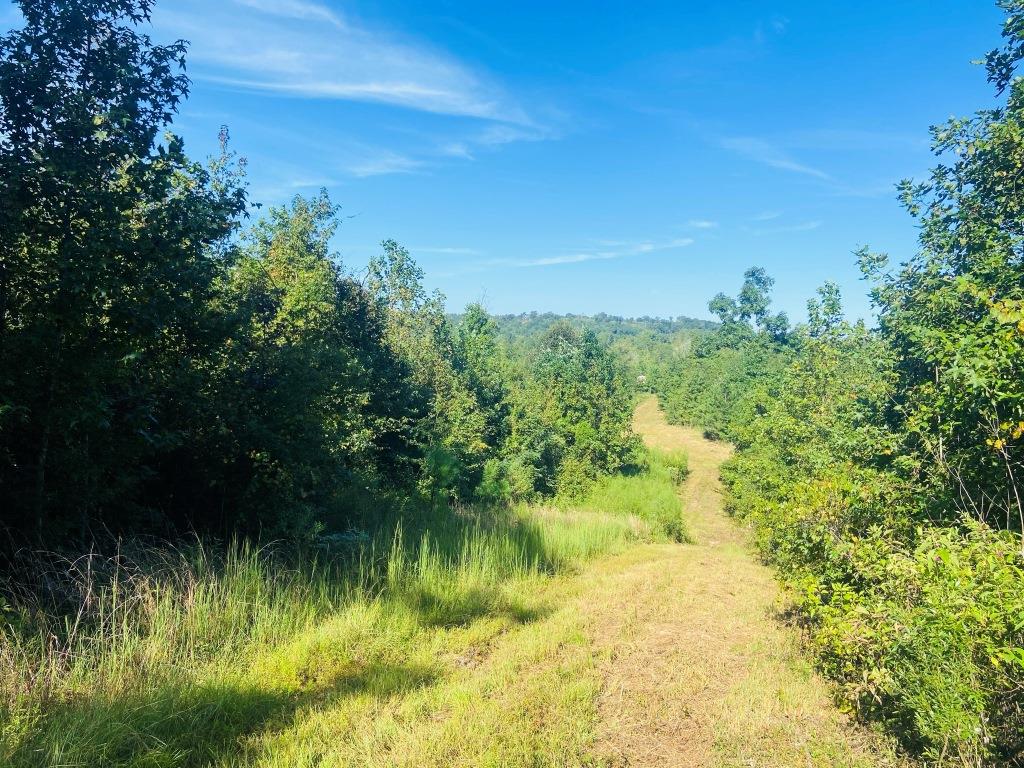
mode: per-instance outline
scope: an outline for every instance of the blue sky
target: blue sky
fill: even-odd
[[[934,162],[928,147],[928,125],[995,103],[982,69],[969,63],[998,44],[1001,15],[990,0],[865,0],[859,3],[775,2],[425,2],[390,0],[158,0],[153,37],[189,39],[193,92],[176,125],[194,155],[212,153],[220,124],[229,124],[235,148],[249,159],[252,199],[273,205],[326,186],[346,217],[335,243],[349,269],[358,270],[389,236],[408,246],[453,309],[480,299],[494,312],[543,311],[706,317],[706,300],[720,289],[735,293],[745,267],[762,264],[777,279],[776,304],[798,319],[815,287],[830,278],[842,285],[851,316],[870,311],[850,252],[864,244],[904,259],[914,250],[915,225],[896,203],[892,185],[903,176],[921,177]]]

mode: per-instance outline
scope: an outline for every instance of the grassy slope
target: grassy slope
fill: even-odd
[[[530,508],[499,522],[471,519],[420,541],[391,548],[379,565],[364,563],[356,580],[268,571],[252,553],[238,558],[226,576],[196,573],[165,594],[133,584],[135,599],[110,612],[107,634],[80,645],[77,657],[36,666],[40,679],[26,681],[28,647],[0,646],[0,672],[17,705],[3,713],[0,761],[15,765],[268,766],[863,766],[892,763],[875,741],[833,709],[826,687],[801,658],[794,635],[774,619],[780,596],[769,572],[751,558],[742,533],[720,512],[716,468],[726,451],[691,432],[667,425],[652,399],[638,409],[637,426],[656,450],[668,452],[647,475],[605,482],[578,508]],[[666,493],[681,463],[679,450],[689,451],[691,472],[683,493],[690,531],[664,529],[673,508]],[[695,544],[672,543],[689,535]]]
[[[188,552],[146,572],[125,572],[110,590],[89,592],[91,626],[60,646],[6,629],[0,639],[0,764],[16,766],[383,765],[574,765],[592,741],[593,703],[600,681],[578,617],[567,598],[585,583],[575,577],[593,558],[623,550],[640,541],[681,536],[681,513],[669,466],[656,461],[649,474],[605,483],[577,506],[523,508],[505,513],[464,513],[421,522],[422,534],[384,532],[339,572],[303,563],[291,570],[264,553],[238,549],[225,563],[211,564],[201,551]]]

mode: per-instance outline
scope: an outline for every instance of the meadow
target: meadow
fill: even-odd
[[[0,643],[0,671],[4,691],[0,755],[6,765],[127,766],[234,764],[271,748],[281,765],[315,747],[317,717],[330,718],[330,732],[345,731],[345,745],[331,744],[336,764],[387,764],[385,744],[399,737],[399,726],[389,735],[374,715],[384,703],[402,700],[407,707],[439,710],[468,705],[466,683],[452,672],[487,657],[489,645],[501,634],[517,630],[524,644],[554,642],[545,623],[558,582],[591,560],[645,541],[683,540],[685,531],[677,486],[685,475],[685,455],[651,455],[648,470],[599,482],[586,497],[543,504],[437,511],[413,522],[400,518],[370,534],[361,531],[325,538],[318,550],[300,552],[285,546],[186,544],[174,548],[137,546],[107,558],[86,555],[74,561],[39,559],[40,576],[61,579],[66,601],[77,601],[77,609],[60,615],[28,602],[7,608]],[[517,739],[525,752],[539,751],[537,739],[580,740],[527,727],[511,713],[493,709],[486,749],[504,751]],[[563,713],[559,728],[583,727],[592,703],[583,678],[576,689],[535,691]],[[453,756],[466,749],[465,765],[482,745],[477,734],[449,725],[424,735]],[[493,685],[507,671],[499,668],[478,685]],[[322,712],[297,730],[295,724],[313,710]]]

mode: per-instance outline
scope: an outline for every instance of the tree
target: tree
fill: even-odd
[[[150,17],[152,0],[20,0],[25,27],[0,38],[0,371],[0,486],[11,509],[10,523],[42,533],[49,527],[86,526],[90,516],[117,508],[122,515],[139,513],[138,487],[150,473],[149,460],[180,438],[168,424],[169,391],[193,384],[191,365],[215,341],[206,306],[223,263],[225,245],[245,208],[245,193],[225,162],[213,174],[188,160],[178,137],[157,140],[189,89],[184,71],[185,42],[157,46],[137,28]]]
[[[219,355],[210,363],[201,411],[190,445],[179,451],[161,473],[177,508],[193,528],[303,538],[324,522],[345,525],[354,517],[353,504],[367,487],[378,488],[387,481],[409,482],[412,447],[408,419],[408,370],[388,347],[384,316],[363,287],[345,274],[329,243],[337,225],[337,209],[324,191],[310,199],[296,197],[289,207],[274,208],[243,237],[240,254],[224,279],[217,301],[229,331]]]
[[[443,297],[438,293],[428,294],[422,283],[423,273],[407,250],[391,239],[382,243],[383,253],[369,263],[367,286],[370,293],[380,304],[387,319],[387,335],[392,349],[409,366],[412,381],[419,399],[415,406],[416,438],[423,456],[421,486],[431,498],[438,500],[444,495],[457,498],[468,498],[479,481],[488,452],[485,417],[476,398],[456,369],[458,352],[452,329],[445,312]]]
[[[632,414],[631,399],[625,377],[618,363],[590,330],[581,330],[564,321],[553,326],[544,336],[536,371],[545,422],[552,425],[565,448],[558,464],[557,490],[575,494],[598,475],[618,471],[631,461],[636,444],[630,428]]]
[[[1006,0],[999,5],[1010,14],[1004,27],[1005,46],[986,57],[989,79],[999,92],[1009,89],[1005,107],[983,111],[968,119],[955,119],[933,129],[934,151],[943,159],[925,183],[901,183],[903,203],[921,221],[920,250],[905,266],[890,272],[885,256],[860,251],[861,268],[874,284],[872,295],[878,309],[881,330],[898,355],[900,380],[896,417],[910,435],[909,448],[939,472],[944,490],[935,497],[936,512],[951,506],[970,516],[1017,530],[1024,528],[1024,290],[1024,199],[1017,181],[1024,172],[1024,82],[1012,75],[1024,55],[1024,2]]]
[[[503,350],[499,347],[497,326],[481,305],[474,303],[467,307],[456,329],[456,365],[469,390],[473,393],[486,422],[486,442],[492,450],[499,448],[507,436],[508,400],[509,395],[508,372]]]

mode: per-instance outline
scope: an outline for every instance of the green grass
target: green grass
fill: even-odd
[[[681,542],[689,540],[677,487],[687,475],[687,456],[683,451],[662,452],[649,450],[646,471],[632,476],[619,475],[604,478],[598,481],[578,504],[581,508],[601,511],[626,518],[642,520],[654,530],[674,541]]]
[[[583,502],[570,508],[544,507],[446,512],[382,527],[373,537],[335,540],[333,550],[296,554],[238,544],[217,557],[208,546],[138,552],[117,562],[81,561],[73,565],[80,609],[77,616],[55,617],[23,605],[6,610],[0,642],[0,764],[13,766],[152,766],[337,764],[342,765],[554,765],[585,748],[598,684],[576,620],[551,599],[562,574],[575,572],[588,560],[638,541],[683,536],[671,465],[655,458],[647,474],[603,480]],[[516,633],[515,652],[491,658],[496,639]],[[548,665],[532,663],[546,654],[558,657]]]

